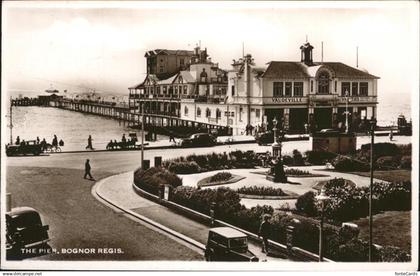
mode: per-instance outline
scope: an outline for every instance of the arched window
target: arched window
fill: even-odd
[[[209,117],[211,117],[211,111],[208,107],[206,110],[206,115],[207,119]]]
[[[217,107],[216,112],[216,118],[220,118],[221,116],[221,112]]]
[[[200,117],[201,115],[201,110],[198,106],[197,111],[197,117]]]
[[[318,94],[329,94],[329,84],[330,80],[328,72],[324,72],[326,71],[322,72],[321,72],[318,77]]]
[[[188,116],[188,108],[186,105],[184,108],[184,115],[187,116]]]

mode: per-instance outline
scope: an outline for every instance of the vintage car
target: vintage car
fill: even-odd
[[[28,140],[30,141],[25,141],[25,143],[20,143],[22,144],[16,145],[10,144],[6,145],[6,154],[7,156],[32,154],[34,155],[38,155],[43,152],[42,151],[42,146],[39,144],[34,140]]]
[[[258,262],[259,260],[248,248],[247,235],[235,229],[228,227],[217,227],[209,230],[208,240],[205,251],[205,257],[207,261],[237,261]]]
[[[214,146],[216,143],[216,139],[213,135],[206,133],[196,133],[187,138],[182,139],[181,144],[182,147],[199,147]]]
[[[6,213],[6,246],[7,254],[15,256],[23,254],[21,249],[28,248],[42,247],[47,244],[49,240],[48,229],[49,231],[49,226],[42,223],[41,217],[38,211],[30,207],[17,207]]]
[[[274,136],[272,131],[268,131],[264,132],[260,132],[255,135],[255,139],[258,144],[259,145],[270,144],[274,142]]]

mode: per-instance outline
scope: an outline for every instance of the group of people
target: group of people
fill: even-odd
[[[50,145],[54,148],[57,148],[59,145],[60,147],[64,146],[64,142],[61,138],[58,142],[58,139],[56,135],[54,134],[51,144],[49,144],[48,144],[45,138],[43,138],[42,142],[38,136],[37,135],[35,142],[37,144],[41,145],[41,149],[44,151],[47,150],[48,146]],[[22,146],[28,144],[26,143],[29,143],[24,140],[21,141],[19,136],[17,136],[16,139],[15,143],[16,145],[20,145]]]

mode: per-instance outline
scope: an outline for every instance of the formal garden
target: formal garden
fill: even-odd
[[[145,171],[140,169],[135,172],[134,181],[136,186],[150,193],[158,195],[162,184],[169,184],[172,188],[171,201],[209,216],[211,203],[216,203],[216,218],[256,234],[263,214],[272,214],[271,221],[273,228],[271,239],[286,244],[286,227],[294,223],[297,238],[294,245],[315,253],[318,253],[318,244],[320,209],[316,197],[316,190],[323,188],[330,199],[326,202],[323,214],[327,222],[324,228],[325,244],[325,257],[338,261],[368,261],[368,244],[365,233],[366,222],[364,220],[368,214],[369,190],[368,186],[359,186],[352,182],[341,178],[329,179],[299,195],[293,194],[296,198],[296,207],[289,210],[276,210],[270,205],[247,207],[241,204],[241,198],[248,195],[265,197],[274,196],[280,197],[289,196],[288,191],[282,190],[282,184],[272,187],[261,186],[257,183],[235,189],[225,186],[219,186],[220,182],[225,184],[239,177],[231,172],[240,169],[255,169],[264,165],[264,161],[259,154],[252,151],[235,151],[221,154],[192,155],[164,161],[161,167],[151,168]],[[292,156],[283,157],[284,164],[290,166],[301,166],[302,168],[285,168],[286,174],[304,177],[312,173],[304,166],[333,164],[335,171],[363,175],[366,171],[367,158],[370,154],[370,148],[362,145],[362,148],[352,155],[342,156],[326,152],[307,152],[303,155],[295,150]],[[373,186],[373,212],[378,215],[390,212],[409,212],[411,208],[411,178],[402,177],[395,181],[391,178],[383,182],[375,182]],[[411,145],[375,144],[374,166],[377,172],[391,172],[395,170],[408,172],[411,167]],[[373,254],[374,262],[410,261],[410,247],[399,248],[390,243],[384,245],[381,238],[377,243],[381,245],[374,248]],[[182,176],[207,173],[207,177],[202,179],[201,185],[191,186],[184,186]],[[355,222],[360,221],[363,228],[341,227],[342,222]],[[386,221],[382,221],[383,225],[377,227],[386,227]],[[382,235],[397,234],[383,232]],[[294,219],[300,222],[296,224]]]

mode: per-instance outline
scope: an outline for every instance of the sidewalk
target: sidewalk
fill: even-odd
[[[133,212],[145,217],[186,236],[196,241],[205,245],[207,241],[209,226],[195,221],[178,214],[163,206],[148,200],[140,196],[134,191],[132,186],[133,178],[133,171],[109,177],[98,182],[96,189],[96,193],[101,197],[105,199],[112,204],[126,210],[128,212]],[[260,261],[289,261],[291,260],[267,256],[261,253],[261,245],[250,241],[249,244],[249,248],[253,253],[257,255]]]

